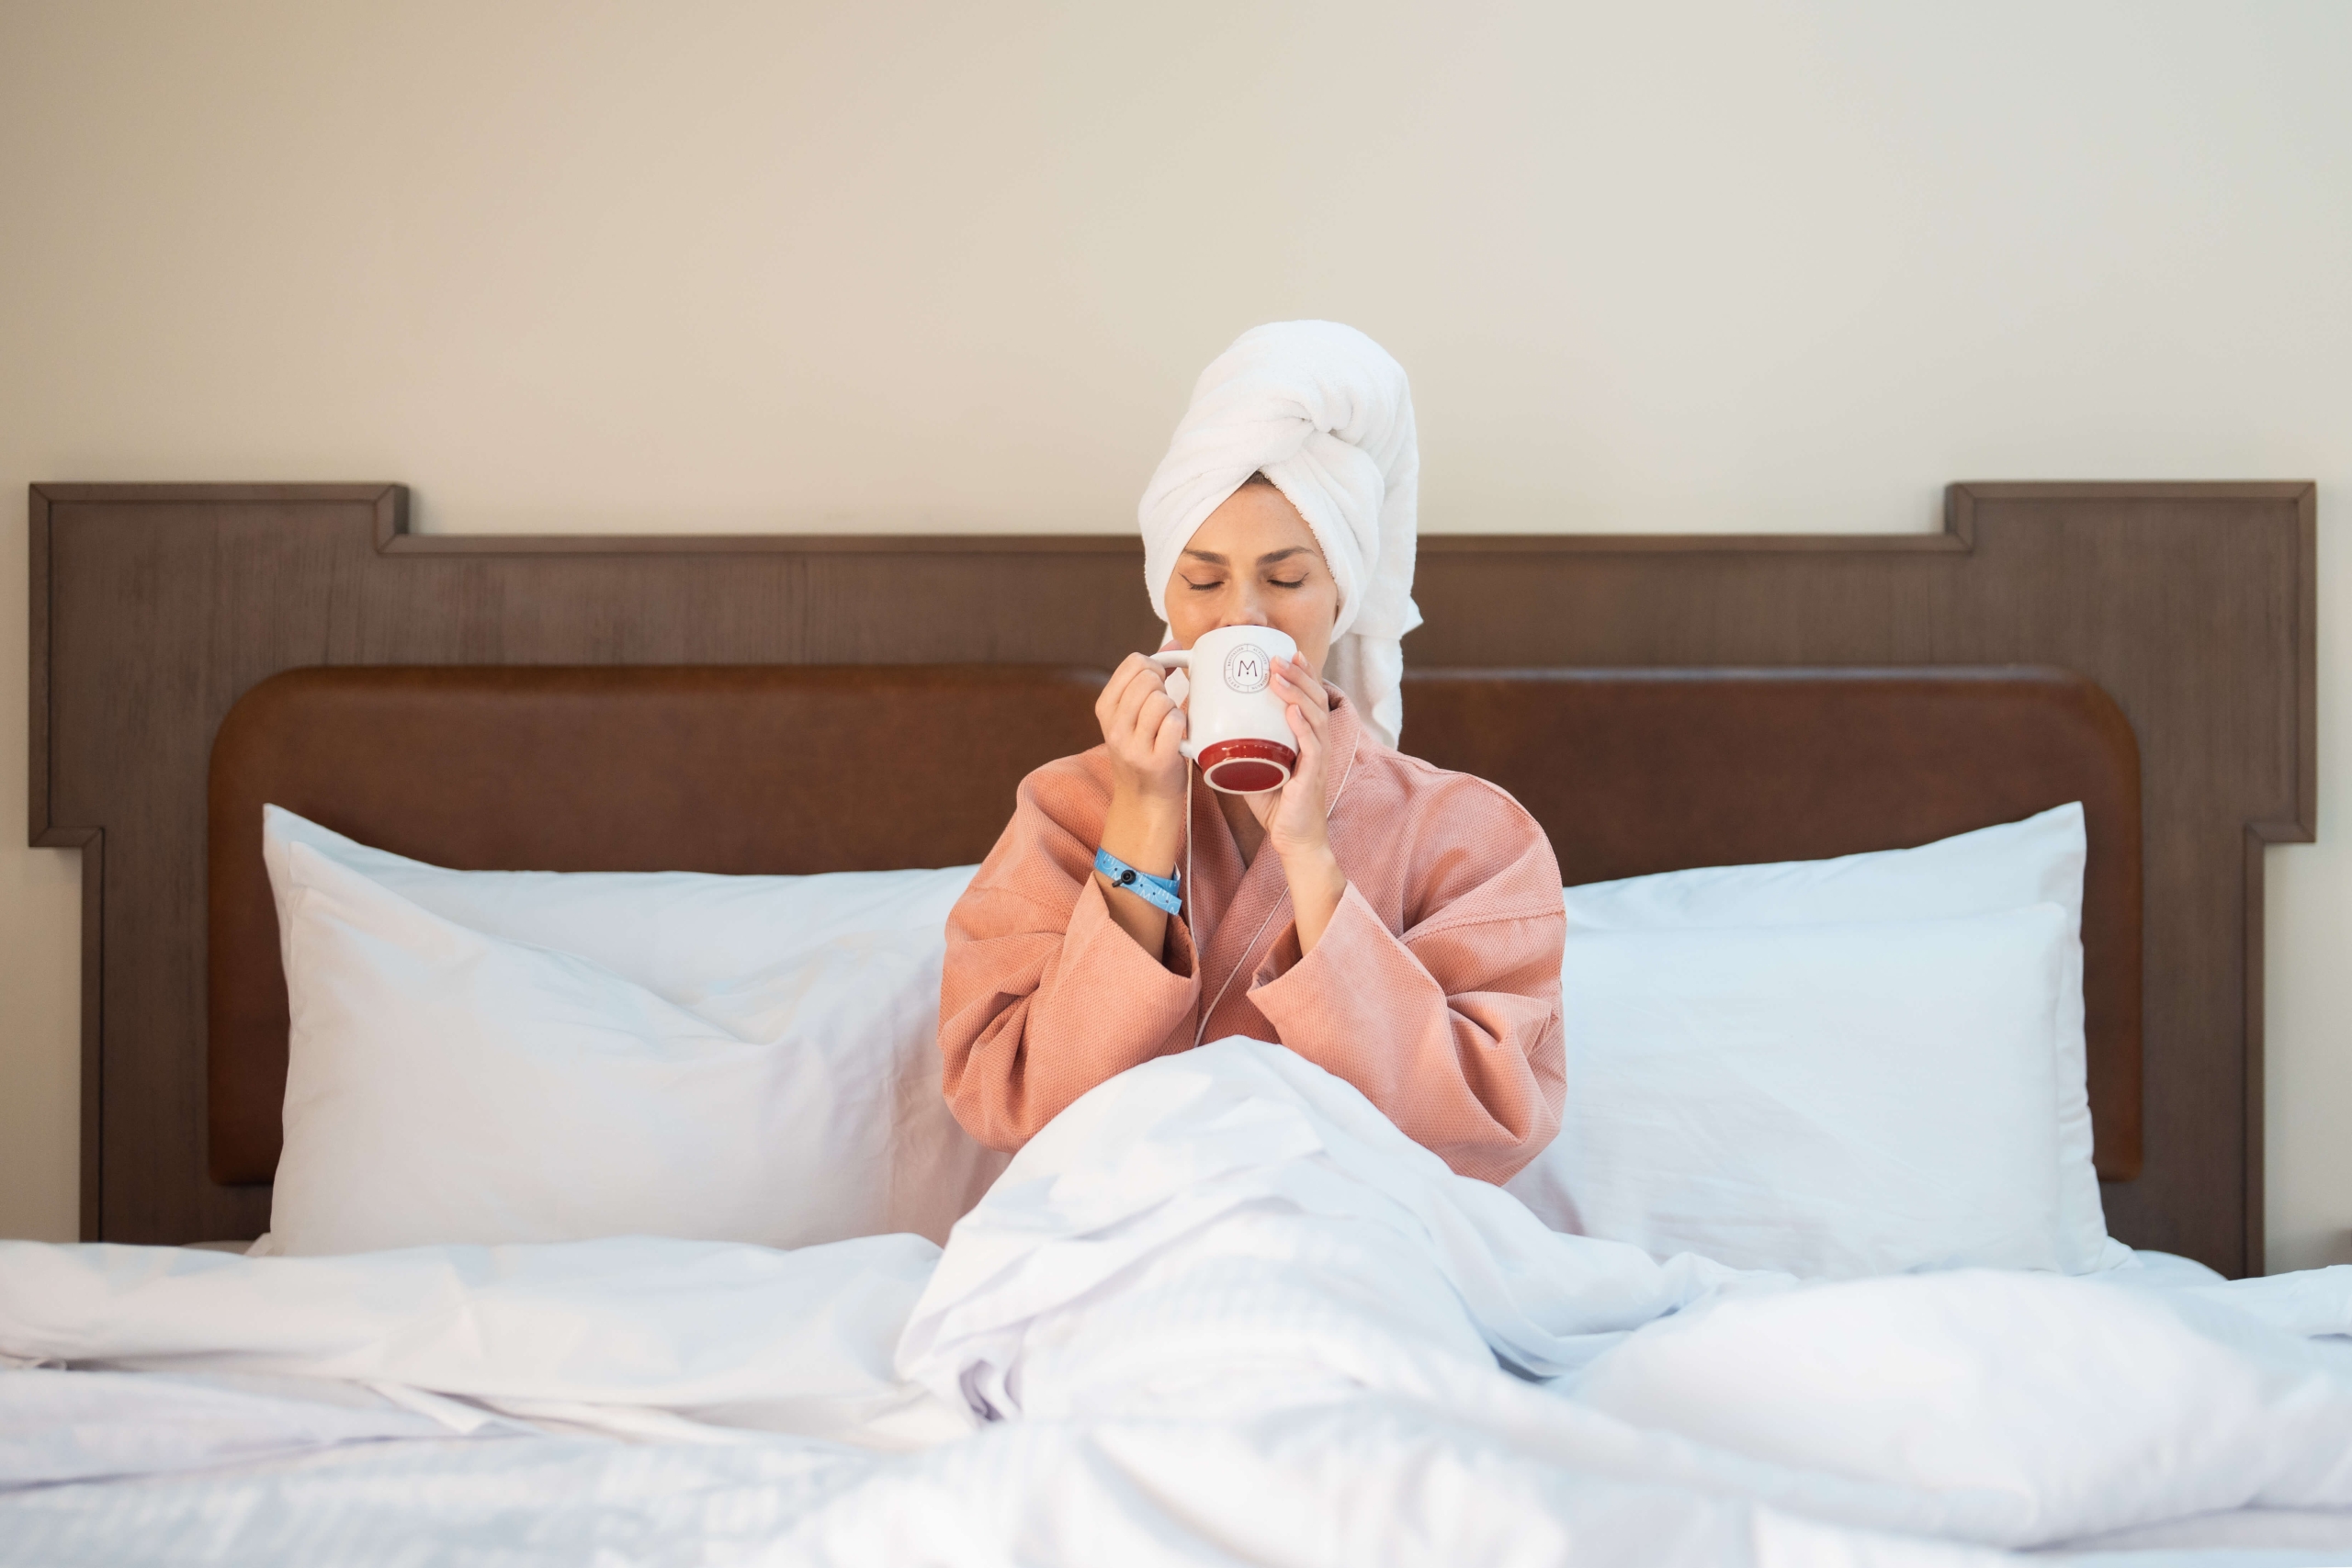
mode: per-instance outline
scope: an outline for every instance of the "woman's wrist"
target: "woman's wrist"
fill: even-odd
[[[1184,826],[1182,796],[1171,800],[1115,788],[1106,815],[1100,847],[1147,874],[1164,876],[1172,872],[1181,849]]]
[[[1161,878],[1173,874],[1181,847],[1184,824],[1181,799],[1172,807],[1114,784],[1114,795],[1103,823],[1099,849],[1144,874]],[[1161,906],[1114,883],[1098,866],[1089,873],[1102,891],[1112,920],[1157,962],[1165,963],[1170,917]]]
[[[1280,854],[1286,880],[1295,891],[1323,889],[1337,893],[1344,890],[1347,880],[1329,845],[1325,842]]]
[[[1283,871],[1292,895],[1294,919],[1303,954],[1311,952],[1337,912],[1349,883],[1327,842],[1283,855]]]

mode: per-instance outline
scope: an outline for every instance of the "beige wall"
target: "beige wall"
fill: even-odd
[[[1119,529],[1198,367],[1249,323],[1310,313],[1352,321],[1386,343],[1417,381],[1430,529],[1924,528],[1950,478],[2312,477],[2323,483],[2323,843],[2270,852],[2270,1199],[2274,1267],[2352,1259],[2352,784],[2341,501],[2352,488],[2352,7],[2330,4],[1540,5],[1071,6],[661,4],[0,4],[0,824],[23,821],[24,484],[36,479],[406,479],[429,529]],[[70,1236],[75,1213],[77,873],[72,854],[0,845],[0,1235]]]

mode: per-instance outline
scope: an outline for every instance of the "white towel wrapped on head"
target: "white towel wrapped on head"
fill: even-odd
[[[1166,590],[1182,551],[1209,514],[1257,471],[1273,482],[1307,522],[1338,583],[1340,602],[1331,652],[1323,672],[1357,705],[1363,720],[1381,741],[1394,747],[1401,728],[1401,637],[1421,623],[1411,596],[1417,525],[1418,451],[1408,384],[1402,367],[1368,335],[1340,323],[1309,321],[1265,324],[1245,333],[1201,374],[1190,405],[1138,506],[1152,607],[1167,621]]]

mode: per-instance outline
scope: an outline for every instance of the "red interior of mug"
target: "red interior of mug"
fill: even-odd
[[[1214,789],[1229,794],[1255,794],[1277,788],[1289,779],[1297,758],[1293,748],[1262,739],[1238,739],[1215,743],[1201,750],[1198,760],[1204,779]]]

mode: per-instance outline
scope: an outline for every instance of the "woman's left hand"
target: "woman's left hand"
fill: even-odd
[[[1275,666],[1271,675],[1275,693],[1283,701],[1297,754],[1291,778],[1281,787],[1245,797],[1266,831],[1266,842],[1288,866],[1298,854],[1328,849],[1324,780],[1329,716],[1329,695],[1321,681],[1308,671],[1303,660],[1295,657],[1287,663]]]
[[[1347,885],[1329,844],[1325,779],[1329,754],[1329,699],[1325,684],[1296,657],[1272,672],[1272,684],[1283,702],[1297,756],[1291,778],[1278,789],[1245,797],[1266,832],[1266,843],[1280,858],[1292,888],[1294,908],[1302,951],[1310,951],[1335,911]]]

